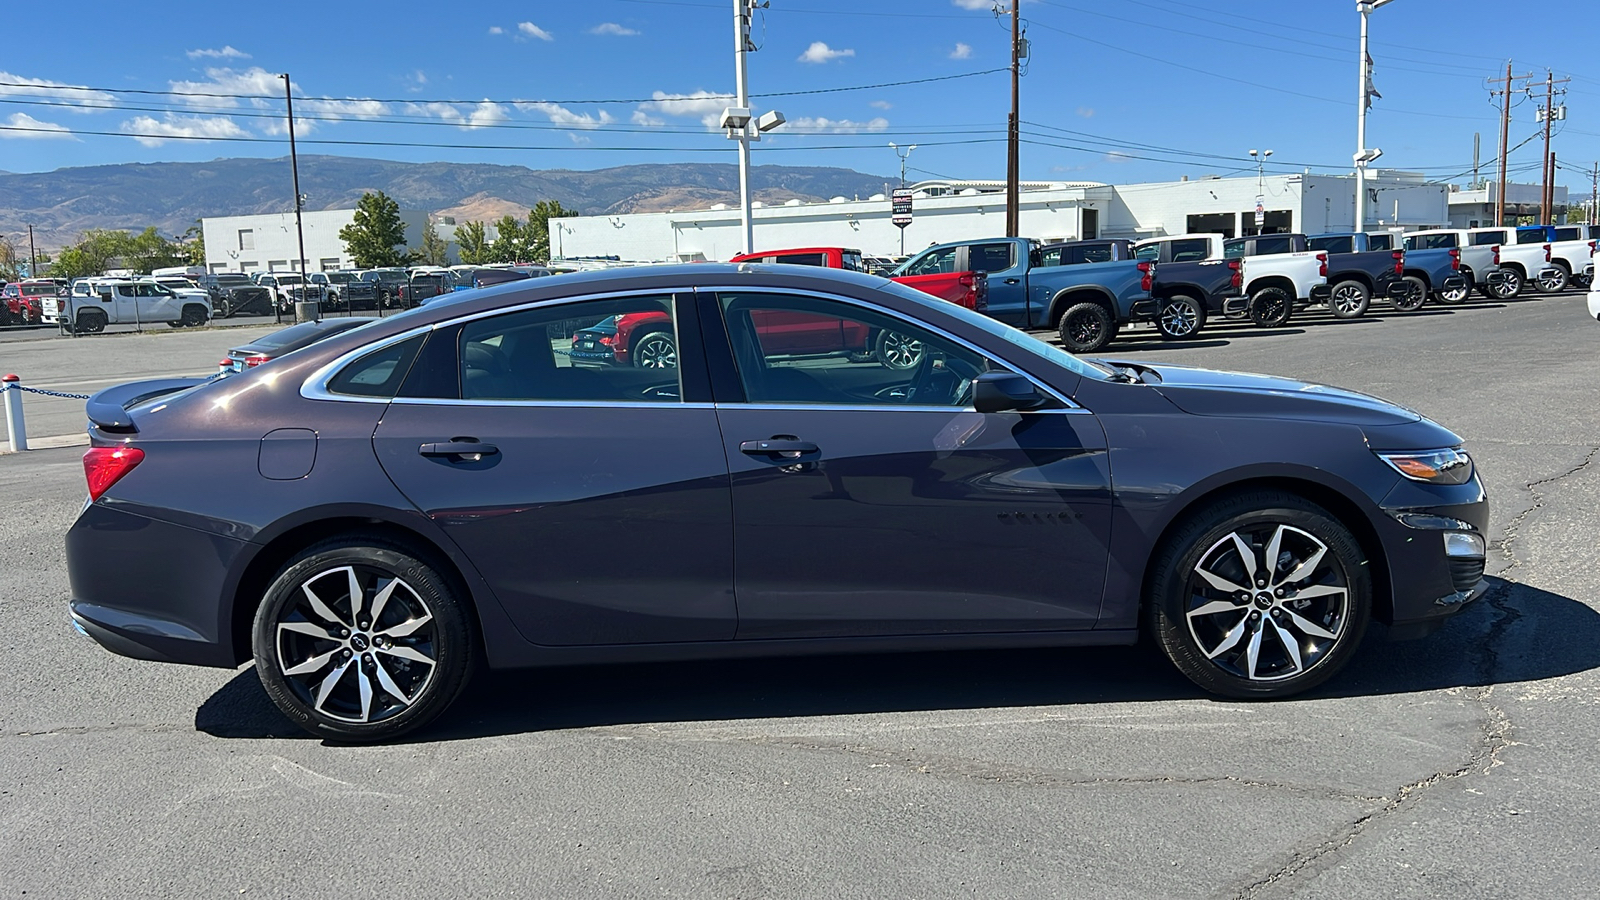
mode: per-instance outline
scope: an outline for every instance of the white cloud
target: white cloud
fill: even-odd
[[[76,102],[87,101],[109,103],[115,100],[114,95],[103,91],[74,88],[63,83],[42,79],[35,79],[0,71],[0,81],[8,83],[0,88],[0,97],[21,96],[63,100]],[[93,108],[75,107],[65,107],[75,112],[90,113],[100,111]]]
[[[522,22],[517,25],[518,30],[521,34],[537,38],[544,41],[553,41],[553,35],[531,22]]]
[[[852,49],[842,49],[836,50],[828,46],[825,42],[818,41],[812,43],[805,52],[798,57],[798,61],[816,64],[823,64],[841,58],[854,57],[856,52]]]
[[[254,109],[276,112],[283,111],[283,83],[280,76],[257,67],[241,71],[229,68],[209,68],[205,70],[206,81],[175,81],[170,83],[174,91],[185,95],[184,102],[197,107],[240,107],[247,104]],[[302,86],[294,84],[296,113],[318,117],[318,119],[296,119],[296,133],[308,133],[321,121],[345,119],[372,119],[390,113],[388,105],[380,101],[369,99],[341,99],[327,100],[298,98]],[[288,128],[282,119],[261,119],[261,130],[268,135],[286,134]],[[206,96],[215,94],[240,96]]]
[[[140,135],[135,140],[147,147],[157,147],[163,145],[168,138],[209,140],[224,138],[249,136],[232,118],[211,116],[189,116],[167,113],[159,120],[149,116],[138,116],[123,123],[121,130],[127,133]]]
[[[487,32],[491,35],[502,35],[505,33],[503,28],[499,26],[490,26]]]
[[[552,123],[582,129],[593,129],[612,122],[612,118],[604,109],[595,114],[579,114],[553,103],[542,102],[519,102],[515,104],[518,109],[525,112],[537,112],[545,115]]]
[[[953,5],[966,10],[987,10],[992,9],[995,5],[995,0],[952,0]]]
[[[1092,118],[1095,114],[1095,109],[1091,107],[1085,107],[1081,106],[1076,109],[1076,115],[1085,118]]]
[[[58,139],[77,140],[67,127],[54,123],[38,120],[23,113],[15,113],[7,119],[5,124],[11,128],[29,130],[15,131],[0,131],[0,138],[11,139],[43,139],[47,140]]]
[[[881,100],[870,101],[869,106],[882,110],[890,110],[894,105],[888,101]]]
[[[787,129],[797,132],[839,134],[853,134],[885,131],[889,126],[889,121],[882,117],[876,117],[866,122],[858,122],[846,119],[835,120],[824,117],[802,117],[788,121]]]
[[[649,127],[659,127],[666,124],[665,120],[654,117],[650,115],[642,109],[636,109],[632,114],[630,121],[634,124]]]
[[[952,51],[948,54],[949,58],[959,60],[971,58],[972,50],[971,46],[965,43],[958,42]]]
[[[418,69],[410,75],[405,77],[407,92],[415,93],[420,91],[430,82],[423,70]]]
[[[247,59],[251,58],[250,54],[238,50],[230,45],[226,45],[220,49],[198,49],[187,51],[188,58],[193,59],[207,58],[214,59]]]
[[[734,99],[732,95],[715,93],[700,90],[690,94],[679,94],[656,91],[652,93],[652,100],[639,105],[632,119],[636,124],[659,125],[664,123],[658,116],[698,117],[707,128],[718,129],[722,110],[731,105]]]
[[[406,104],[405,114],[416,116],[432,116],[466,129],[477,128],[500,123],[509,118],[500,104],[485,100],[468,110],[453,104],[434,102],[423,104]]]
[[[1116,151],[1112,151],[1105,154],[1102,159],[1106,163],[1124,163],[1133,162],[1134,158],[1126,153]]]
[[[641,33],[639,31],[623,26],[617,23],[607,22],[599,25],[591,29],[589,33],[597,35],[624,36],[634,36]]]

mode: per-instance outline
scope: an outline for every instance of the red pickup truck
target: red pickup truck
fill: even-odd
[[[891,280],[978,312],[984,312],[987,306],[988,290],[987,274],[980,272],[933,271],[892,277]],[[730,262],[754,262],[807,265],[867,272],[860,250],[831,247],[820,247],[758,252],[736,256]]]
[[[3,292],[4,306],[0,311],[1,324],[30,325],[42,322],[42,301],[44,297],[61,296],[65,289],[58,282],[42,280],[31,280],[15,284],[6,284]]]

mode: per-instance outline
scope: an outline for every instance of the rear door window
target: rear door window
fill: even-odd
[[[969,250],[969,270],[988,273],[1007,270],[1014,266],[1013,255],[1014,245],[1008,243],[974,244]]]
[[[1389,234],[1379,234],[1375,235],[1368,235],[1367,243],[1369,251],[1394,250],[1393,236]]]
[[[1541,229],[1537,230],[1518,230],[1516,237],[1518,244],[1536,244],[1546,242],[1547,238],[1546,233]]]
[[[1262,256],[1287,254],[1293,252],[1293,240],[1286,236],[1255,237],[1254,255]]]
[[[826,253],[803,253],[801,254],[787,254],[775,256],[772,261],[781,264],[813,266],[826,267],[828,262]]]
[[[1171,241],[1171,262],[1205,261],[1209,256],[1211,244],[1209,240],[1201,239]],[[1243,242],[1232,242],[1226,246],[1225,257],[1232,258],[1243,255]],[[1237,244],[1238,252],[1234,252],[1234,244]]]
[[[1315,251],[1322,251],[1332,253],[1352,253],[1353,241],[1352,236],[1330,236],[1312,238],[1308,240],[1308,249]]]
[[[909,265],[903,274],[908,276],[951,273],[955,272],[956,247],[948,247],[940,250],[932,251],[919,258]]]

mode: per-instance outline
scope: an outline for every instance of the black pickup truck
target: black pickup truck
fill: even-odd
[[[1329,311],[1337,318],[1357,318],[1365,313],[1373,297],[1384,297],[1398,310],[1408,312],[1418,310],[1426,299],[1426,292],[1415,292],[1405,278],[1404,251],[1395,245],[1394,236],[1386,233],[1331,233],[1307,236],[1308,249],[1328,253]]]
[[[1208,259],[1205,249],[1189,249],[1182,241],[1159,241],[1132,250],[1134,258],[1155,263],[1151,299],[1135,305],[1135,312],[1153,321],[1164,338],[1181,339],[1193,336],[1202,330],[1211,316],[1222,314],[1227,300],[1243,295],[1242,261],[1238,259]]]
[[[200,276],[197,286],[206,291],[212,304],[214,318],[228,318],[243,313],[271,315],[275,312],[273,294],[269,289],[252,282],[247,275],[234,273],[214,273]]]

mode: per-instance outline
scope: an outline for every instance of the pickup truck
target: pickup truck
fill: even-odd
[[[205,324],[211,318],[212,310],[209,304],[197,298],[181,298],[171,290],[153,281],[97,280],[92,282],[79,282],[91,285],[94,291],[92,296],[81,296],[76,289],[68,296],[46,298],[44,306],[44,321],[49,324],[57,324],[64,333],[100,333],[109,324],[154,324],[158,322],[191,327]]]
[[[1120,239],[1102,239],[1043,245],[1038,249],[1036,266],[1069,265],[1127,260],[1153,263],[1150,297],[1133,303],[1131,321],[1151,320],[1165,340],[1185,339],[1199,333],[1213,313],[1220,314],[1226,299],[1241,293],[1243,261],[1175,261],[1161,258],[1163,249],[1172,257],[1171,244],[1156,242],[1138,249],[1132,241]]]
[[[1336,318],[1355,318],[1365,314],[1374,296],[1384,297],[1398,310],[1409,312],[1420,309],[1427,299],[1427,293],[1405,279],[1405,251],[1395,248],[1393,234],[1370,234],[1357,232],[1320,234],[1307,236],[1307,249],[1328,253],[1329,310]]]
[[[1231,319],[1247,316],[1259,326],[1278,327],[1288,322],[1295,306],[1325,301],[1327,297],[1327,254],[1307,251],[1304,235],[1294,234],[1261,235],[1235,239],[1212,233],[1180,235],[1139,241],[1135,249],[1148,252],[1147,248],[1164,244],[1171,245],[1159,250],[1163,264],[1169,257],[1172,262],[1238,261],[1241,267],[1237,292],[1224,300],[1220,311]]]
[[[1039,266],[1034,263],[1038,242],[1023,238],[995,238],[933,246],[924,250],[897,268],[891,278],[918,287],[907,279],[934,268],[986,274],[989,289],[985,314],[1018,328],[1052,327],[1059,332],[1064,348],[1073,353],[1095,353],[1114,339],[1120,327],[1134,319],[1134,304],[1148,299],[1154,282],[1153,263],[1129,260],[1059,266]]]
[[[447,270],[439,272],[419,272],[412,275],[408,283],[399,287],[397,295],[400,305],[407,307],[411,307],[423,304],[444,294],[450,293],[453,288],[453,278]]]
[[[956,265],[957,252],[952,249],[925,257],[916,272],[907,273],[891,272],[886,278],[975,311],[984,312],[987,302],[988,282],[983,273],[964,270]],[[808,265],[865,272],[866,268],[859,251],[836,247],[754,252],[734,257],[731,263],[754,262]]]
[[[1485,292],[1496,299],[1507,299],[1518,296],[1525,286],[1543,290],[1543,284],[1550,283],[1554,276],[1546,271],[1556,268],[1551,264],[1551,248],[1542,226],[1516,227],[1471,228],[1468,232],[1468,245],[1474,247],[1491,246],[1493,262],[1505,275],[1504,282],[1497,292]]]
[[[1463,302],[1471,296],[1472,274],[1463,270],[1461,249],[1458,242],[1458,235],[1453,232],[1436,232],[1427,234],[1417,233],[1403,235],[1402,248],[1405,252],[1405,277],[1407,282],[1441,304],[1453,305]]]
[[[360,281],[371,285],[376,297],[376,302],[383,307],[394,307],[399,305],[400,289],[409,281],[409,272],[404,268],[393,267],[361,271],[358,276]],[[351,288],[352,303],[355,296],[355,287],[352,283]]]
[[[1472,235],[1465,229],[1434,229],[1408,233],[1405,238],[1406,248],[1456,249],[1456,268],[1465,280],[1468,296],[1474,287],[1484,296],[1493,299],[1510,299],[1520,294],[1522,283],[1515,273],[1501,268],[1499,264],[1499,245],[1491,242],[1474,243]],[[1465,295],[1459,299],[1440,295],[1441,302],[1453,303],[1465,300]]]
[[[201,276],[198,286],[208,292],[216,318],[229,318],[244,312],[268,316],[274,312],[273,295],[269,290],[256,284],[247,275],[234,273],[215,273]]]
[[[1589,282],[1586,270],[1591,264],[1595,247],[1600,241],[1600,226],[1576,225],[1524,226],[1518,229],[1519,241],[1528,232],[1539,229],[1545,242],[1550,244],[1550,268],[1540,273],[1538,280],[1540,289],[1549,292],[1558,292],[1570,286],[1587,287]]]
[[[46,308],[52,300],[65,291],[65,286],[51,280],[36,279],[23,281],[15,286],[8,284],[3,307],[5,324],[27,325],[40,323]]]

